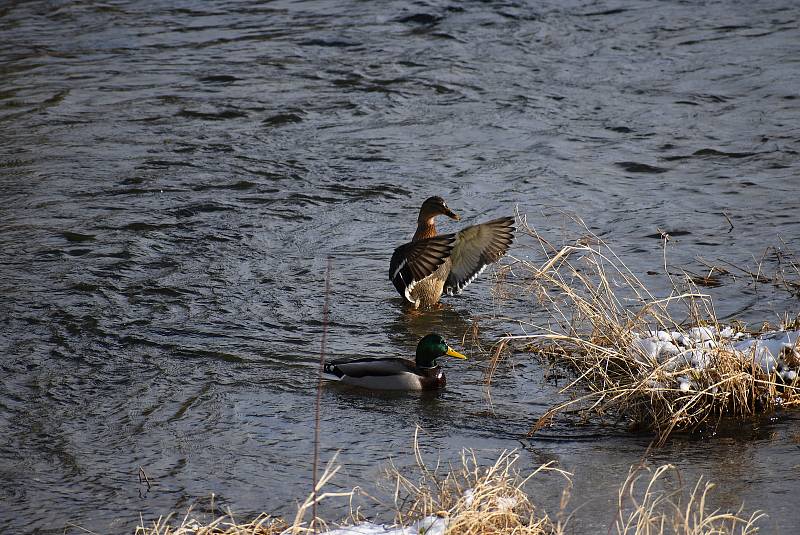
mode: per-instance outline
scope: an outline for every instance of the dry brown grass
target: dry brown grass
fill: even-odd
[[[394,488],[396,524],[407,528],[405,533],[435,533],[443,535],[562,535],[575,532],[564,520],[569,498],[570,475],[548,463],[524,477],[517,468],[518,455],[515,451],[501,453],[494,463],[482,466],[473,451],[463,450],[459,464],[446,470],[438,462],[434,468],[427,467],[416,447],[418,471],[413,475],[402,473],[392,466],[387,471]],[[740,509],[732,513],[709,508],[709,500],[714,485],[700,479],[691,487],[686,487],[672,464],[653,469],[638,467],[630,470],[618,493],[616,515],[602,531],[622,535],[752,535],[758,531],[757,523],[766,515],[758,512],[747,515]],[[161,518],[147,526],[142,522],[135,535],[285,535],[315,532],[303,519],[311,506],[312,494],[300,506],[293,524],[263,513],[253,520],[240,522],[231,513],[205,522],[189,512],[176,524],[174,516]],[[565,488],[555,523],[524,488],[531,479],[546,472],[556,472],[563,476]],[[327,470],[320,481],[327,482],[336,470]],[[334,496],[351,496],[351,493],[319,494],[320,498]],[[328,529],[325,523],[317,519],[320,534]],[[371,531],[363,528],[357,532],[362,535]]]
[[[514,452],[503,452],[493,465],[482,467],[473,452],[466,450],[462,451],[460,467],[439,474],[440,465],[433,469],[426,467],[415,439],[415,452],[419,470],[418,477],[406,476],[393,466],[386,471],[393,482],[397,525],[408,526],[427,518],[443,518],[447,535],[561,535],[562,529],[536,508],[524,487],[531,478],[542,472],[554,471],[568,477],[567,473],[548,464],[543,465],[526,477],[522,477],[516,468],[519,455]],[[263,513],[252,521],[238,522],[231,513],[206,522],[192,514],[191,509],[177,525],[173,516],[161,517],[147,527],[143,521],[136,531],[136,535],[292,535],[315,532],[303,520],[312,505],[313,493],[299,508],[293,523]],[[329,466],[320,481],[319,500],[333,496],[352,496],[352,493],[322,493],[321,488],[338,470]],[[316,519],[321,533],[328,528],[322,519]]]
[[[568,479],[570,474],[555,467],[553,463],[546,463],[524,478],[515,466],[520,456],[515,452],[504,451],[492,465],[483,468],[472,451],[463,449],[459,465],[450,468],[442,474],[438,465],[432,469],[425,465],[415,439],[415,451],[419,475],[413,479],[391,466],[387,474],[395,482],[394,493],[397,524],[404,525],[434,515],[447,519],[446,535],[486,535],[503,534],[526,535],[556,535],[564,533],[562,527],[552,521],[546,514],[536,507],[524,488],[531,478],[545,472],[556,472]]]
[[[232,513],[218,517],[207,523],[201,519],[193,518],[191,509],[177,526],[172,526],[173,516],[160,518],[148,526],[141,525],[137,527],[135,534],[140,535],[278,535],[286,529],[286,523],[282,520],[263,513],[253,520],[242,522],[237,522]]]
[[[529,480],[542,472],[555,471],[563,475],[567,482],[557,517],[562,518],[568,502],[571,475],[547,462],[525,478],[514,468],[519,456],[514,452],[503,452],[492,466],[481,467],[471,451],[463,450],[460,465],[439,476],[425,465],[417,449],[417,459],[421,475],[414,482],[394,468],[389,473],[396,482],[395,501],[404,504],[397,515],[399,525],[408,525],[414,520],[435,515],[448,519],[445,535],[562,535],[573,532],[563,521],[554,523],[547,514],[534,504],[523,487]],[[732,513],[709,508],[709,501],[714,485],[700,478],[691,488],[685,487],[676,468],[671,465],[664,465],[653,469],[638,467],[630,470],[618,493],[617,514],[607,532],[622,535],[751,535],[758,532],[757,524],[765,515],[757,511],[747,516],[742,508]]]
[[[652,430],[661,444],[675,430],[687,431],[716,426],[724,416],[746,417],[776,408],[800,404],[800,391],[796,383],[788,385],[765,373],[755,364],[721,348],[710,350],[711,366],[700,372],[688,364],[678,368],[663,365],[643,355],[631,355],[630,347],[636,333],[658,330],[685,333],[690,327],[705,325],[720,329],[710,297],[698,291],[690,276],[669,279],[672,289],[667,295],[654,296],[606,243],[583,227],[581,237],[561,246],[556,246],[527,225],[523,216],[518,227],[518,236],[527,235],[546,259],[541,265],[518,259],[506,268],[508,276],[499,278],[498,293],[527,294],[543,306],[550,321],[545,325],[520,324],[529,334],[504,338],[500,344],[512,343],[571,370],[576,377],[561,390],[574,397],[545,413],[530,430],[531,435],[546,425],[556,414],[568,411],[583,414],[622,416],[635,426]],[[676,377],[690,377],[694,388],[688,391],[678,389]],[[490,371],[501,355],[496,351]]]
[[[699,479],[689,492],[682,484],[676,468],[671,465],[663,465],[655,469],[632,468],[618,493],[618,512],[614,525],[614,532],[620,535],[748,535],[758,532],[757,522],[765,516],[758,511],[744,517],[741,508],[734,513],[708,509],[708,500],[714,484]]]
[[[340,467],[335,464],[335,457],[329,463],[317,483],[315,488],[298,507],[294,520],[290,523],[283,519],[263,513],[253,520],[238,521],[232,512],[209,519],[204,515],[194,514],[191,508],[177,525],[175,515],[160,517],[155,521],[147,523],[142,519],[136,529],[135,535],[297,535],[327,531],[327,525],[323,519],[316,518],[307,524],[305,520],[307,513],[313,509],[314,504],[331,497],[343,497],[352,498],[354,492],[322,492],[323,487],[334,477]]]

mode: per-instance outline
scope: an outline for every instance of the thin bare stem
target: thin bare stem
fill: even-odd
[[[325,297],[323,309],[323,324],[318,375],[318,379],[316,391],[315,414],[314,440],[313,449],[313,482],[312,493],[314,498],[312,502],[312,523],[315,533],[317,533],[317,514],[316,505],[318,501],[316,494],[318,486],[318,479],[317,475],[319,455],[321,406],[324,367],[327,339],[330,289],[330,280],[332,265],[332,258],[329,256],[327,260],[327,265],[325,283]]]

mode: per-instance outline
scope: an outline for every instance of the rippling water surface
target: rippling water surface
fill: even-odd
[[[669,264],[704,273],[703,259],[754,268],[768,247],[800,251],[800,13],[794,1],[738,2],[235,2],[213,1],[125,2],[6,1],[0,7],[0,367],[0,532],[77,533],[73,523],[103,533],[131,532],[141,510],[150,519],[209,495],[243,515],[261,510],[292,515],[295,499],[308,492],[326,257],[333,257],[329,345],[332,357],[411,352],[418,337],[437,330],[473,358],[448,364],[449,387],[435,395],[373,395],[330,387],[323,390],[323,459],[339,450],[343,469],[334,486],[372,485],[389,459],[408,467],[415,425],[428,458],[455,459],[461,447],[472,447],[487,461],[506,448],[520,448],[525,468],[553,459],[574,473],[575,532],[605,531],[613,519],[615,491],[630,465],[642,459],[650,439],[611,425],[558,423],[530,440],[523,438],[535,418],[560,398],[541,366],[520,355],[499,372],[490,408],[482,384],[485,354],[459,341],[477,325],[484,345],[520,329],[512,319],[545,321],[535,302],[524,295],[499,304],[492,296],[490,272],[442,310],[408,316],[385,275],[392,248],[412,236],[418,206],[427,195],[442,194],[467,224],[519,211],[535,229],[558,237],[566,226],[562,211],[582,217],[656,292],[665,290],[660,230],[670,231]],[[766,531],[792,532],[796,525],[798,415],[788,412],[702,441],[677,438],[650,456],[650,462],[675,462],[690,481],[702,474],[719,484],[718,506],[766,510]],[[712,293],[719,316],[757,323],[798,311],[798,297],[780,286],[757,284],[733,268]],[[555,512],[563,483],[555,476],[535,484],[536,497]],[[521,240],[511,254],[538,262],[537,251]],[[141,466],[155,485],[149,490],[137,480]],[[776,270],[776,256],[768,253],[762,267]]]

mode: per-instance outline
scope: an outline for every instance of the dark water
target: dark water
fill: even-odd
[[[210,495],[242,515],[263,510],[288,515],[309,487],[314,388],[319,347],[326,257],[333,256],[329,348],[334,357],[409,352],[420,335],[438,330],[473,358],[466,363],[448,362],[449,388],[438,395],[370,395],[329,387],[323,392],[323,459],[339,449],[343,469],[332,488],[370,487],[389,459],[408,467],[415,425],[430,459],[454,460],[465,445],[489,461],[505,448],[520,448],[525,468],[553,459],[575,474],[573,526],[578,534],[606,530],[613,518],[615,493],[629,466],[642,458],[650,439],[612,425],[559,423],[531,440],[522,438],[535,418],[559,399],[543,368],[521,355],[500,370],[489,407],[482,385],[485,354],[457,342],[477,324],[487,346],[503,333],[520,333],[516,320],[545,322],[531,298],[493,301],[490,272],[442,311],[407,316],[386,277],[390,249],[411,236],[418,206],[427,195],[441,194],[467,223],[520,211],[537,230],[560,237],[564,210],[582,217],[657,292],[666,289],[658,230],[672,231],[669,264],[702,273],[697,256],[754,268],[768,246],[800,252],[800,8],[791,0],[759,2],[225,2],[221,1],[97,2],[24,1],[0,3],[0,351],[0,532],[80,533],[75,524],[103,533],[131,532],[140,512],[149,520]],[[678,437],[649,457],[652,463],[673,462],[690,482],[702,475],[718,483],[717,505],[766,510],[765,532],[792,533],[796,525],[798,413],[784,413],[702,441]],[[798,312],[798,295],[732,271],[712,293],[719,317],[759,322]],[[553,512],[563,483],[553,476],[536,485],[537,497]],[[539,262],[537,251],[520,242],[512,254]],[[148,491],[137,479],[140,465],[155,485]],[[769,254],[763,269],[780,267]]]

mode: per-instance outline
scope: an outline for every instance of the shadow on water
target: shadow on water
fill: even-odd
[[[413,349],[421,338],[430,333],[437,333],[442,335],[451,346],[458,343],[464,335],[472,326],[471,315],[447,303],[442,303],[440,308],[416,310],[398,298],[392,301],[393,309],[396,303],[401,303],[395,316],[386,327],[394,346],[406,345],[412,349],[411,353],[413,356]]]

